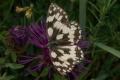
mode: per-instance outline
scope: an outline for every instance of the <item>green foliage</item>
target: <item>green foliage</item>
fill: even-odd
[[[79,3],[80,3],[79,6],[80,4],[79,9],[79,21],[80,19],[79,23],[82,25],[80,25],[83,29],[86,25],[86,10],[87,0],[80,0]]]
[[[97,43],[96,41],[95,45],[109,52],[115,56],[119,58],[120,58],[120,51],[118,51],[112,48],[105,45],[101,43]]]
[[[55,80],[65,80],[67,79],[63,76],[58,75],[60,74],[55,74],[54,77]]]
[[[5,67],[8,67],[12,69],[19,69],[24,67],[24,66],[20,64],[11,63],[7,63],[6,62]]]
[[[48,73],[48,68],[45,67],[40,74],[40,77],[46,76]]]
[[[8,77],[6,73],[2,74],[4,75],[0,75],[0,80],[11,80],[15,77],[11,75],[9,75]]]
[[[87,34],[87,39],[90,41],[91,45],[87,52],[88,52],[88,56],[90,57],[91,61],[90,65],[87,66],[87,71],[79,76],[77,80],[120,80],[119,75],[120,77],[120,59],[119,61],[120,55],[120,1],[118,0],[68,0],[0,0],[0,80],[20,80],[24,78],[24,80],[33,80],[37,78],[36,80],[47,80],[46,75],[47,77],[48,72],[48,68],[43,68],[42,72],[32,72],[29,79],[29,77],[21,77],[21,74],[25,71],[25,67],[23,65],[19,64],[16,63],[17,59],[17,56],[21,55],[20,54],[16,54],[16,52],[12,51],[6,46],[5,37],[7,33],[8,29],[9,29],[14,26],[19,25],[27,25],[31,23],[32,22],[38,22],[42,19],[46,19],[46,17],[48,9],[50,2],[54,2],[61,6],[68,13],[70,20],[74,20],[80,23],[81,27],[84,28],[88,35]],[[15,7],[18,6],[24,7],[27,6],[31,6],[29,5],[33,4],[33,14],[31,19],[27,19],[22,12],[19,14],[15,12]],[[55,75],[54,73],[54,80],[67,80],[65,77],[61,76],[56,73]],[[27,49],[28,53],[33,53],[34,49],[34,47],[30,45]]]
[[[1,65],[5,63],[5,58],[0,57],[2,58],[0,58],[0,63]]]

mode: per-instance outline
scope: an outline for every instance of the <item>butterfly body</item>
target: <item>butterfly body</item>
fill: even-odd
[[[81,31],[82,31],[79,26],[78,23],[74,22],[75,21],[70,22],[68,19],[68,17],[65,11],[57,5],[55,3],[51,3],[51,4],[48,11],[48,16],[46,21],[47,25],[47,29],[49,42],[49,47],[51,59],[53,64],[56,69],[60,74],[65,75],[67,73],[71,72],[77,63],[81,62],[84,58],[84,54],[80,47],[79,47],[76,45],[81,38]]]

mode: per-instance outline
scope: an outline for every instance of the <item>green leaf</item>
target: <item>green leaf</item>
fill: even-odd
[[[94,79],[90,79],[93,80],[107,80],[105,79],[109,76],[107,74],[103,74]]]
[[[5,63],[5,58],[2,58],[1,56],[0,61],[0,65]]]
[[[38,77],[40,75],[36,72],[32,72],[32,74],[30,74],[34,77]]]
[[[19,69],[24,67],[24,65],[20,64],[10,63],[6,63],[5,66],[10,68],[13,69]]]
[[[17,57],[16,53],[11,52],[11,58],[13,62],[16,62]]]
[[[10,54],[10,50],[8,49],[7,48],[4,54],[7,56]]]
[[[79,3],[79,18],[81,27],[84,28],[86,25],[86,8],[87,0],[80,0]]]
[[[48,73],[48,68],[46,66],[42,71],[40,75],[40,77],[46,76]]]
[[[0,76],[0,80],[10,80],[14,78],[15,77],[11,75],[7,75],[6,71],[5,73],[2,73],[4,74]]]
[[[95,42],[94,44],[100,48],[106,51],[119,58],[120,58],[120,51],[119,51],[115,49],[105,45],[101,43]]]
[[[0,42],[1,40],[4,44],[5,42],[5,37],[7,33],[6,31],[2,31],[1,33],[0,31]]]
[[[66,80],[66,78],[65,77],[58,74],[55,74],[54,76],[54,80]]]
[[[11,80],[15,77],[11,75],[7,76],[6,75],[5,80]]]
[[[0,26],[7,20],[10,14],[10,10],[11,10],[14,3],[14,0],[11,0],[12,1],[11,2],[7,10],[6,15],[3,20],[0,24]],[[9,1],[10,1],[10,0],[7,0]]]

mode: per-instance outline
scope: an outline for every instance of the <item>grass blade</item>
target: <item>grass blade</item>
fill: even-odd
[[[79,21],[80,25],[84,30],[84,28],[86,25],[86,6],[87,0],[80,0],[79,3]]]
[[[106,51],[119,58],[120,58],[120,51],[119,51],[115,49],[105,45],[101,43],[96,42],[95,44],[94,42],[95,45],[102,49]]]

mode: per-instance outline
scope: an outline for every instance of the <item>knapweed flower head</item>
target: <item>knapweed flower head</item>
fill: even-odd
[[[40,48],[45,48],[46,45],[47,47],[48,42],[48,38],[45,25],[44,22],[39,22],[41,23],[35,23],[31,24],[28,28],[29,32],[29,39],[30,43],[34,44],[35,45]]]
[[[10,49],[16,50],[18,52],[24,48],[27,43],[28,39],[28,37],[27,32],[25,27],[21,26],[14,26],[16,27],[11,27],[13,28],[9,29],[7,39],[6,37],[7,42],[5,42],[9,44],[7,45],[12,48]]]
[[[13,38],[16,44],[17,44],[21,45],[26,43],[28,39],[27,31],[26,27],[20,26],[16,26],[12,28],[9,30],[9,33]]]

